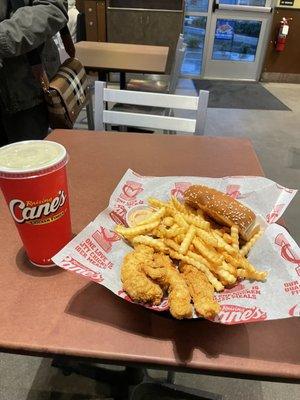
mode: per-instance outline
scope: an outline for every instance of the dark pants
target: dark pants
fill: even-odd
[[[24,140],[43,139],[47,136],[49,127],[46,104],[41,104],[30,109],[18,112],[12,115],[2,114],[0,108],[0,147],[10,143]]]

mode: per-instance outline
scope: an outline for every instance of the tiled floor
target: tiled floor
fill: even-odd
[[[282,185],[293,188],[299,188],[300,178],[300,85],[268,83],[264,85],[293,111],[262,111],[219,109],[209,109],[205,134],[215,136],[230,136],[249,137],[252,141],[267,177],[276,181]],[[110,398],[110,391],[107,385],[74,375],[66,377],[59,371],[51,367],[51,360],[39,358],[0,354],[0,400],[82,400]],[[202,375],[177,373],[176,378],[176,383],[223,394],[225,400],[295,400],[300,398],[300,387],[294,384],[269,383],[265,382],[213,377]],[[298,195],[285,214],[287,224],[296,241],[300,242],[300,195]],[[189,81],[181,80],[177,92],[184,94],[195,94],[193,84]],[[152,371],[153,376],[162,376],[158,371]]]
[[[51,367],[51,360],[39,358],[10,355],[2,355],[0,360],[0,400],[89,400],[112,399],[110,389],[108,385],[74,374],[65,377],[58,369]],[[196,388],[216,393],[222,394],[225,400],[298,400],[300,396],[300,387],[295,384],[290,384],[263,382],[252,380],[233,379],[209,376],[197,374],[190,374],[176,373],[176,384],[192,388]],[[163,378],[167,375],[163,372],[151,370],[150,375],[155,378]],[[153,398],[147,397],[147,400],[157,400]]]

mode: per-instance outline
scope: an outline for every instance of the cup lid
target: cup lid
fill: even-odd
[[[21,174],[21,175],[26,174],[50,172],[50,169],[65,160],[67,156],[66,148],[60,144],[55,142],[43,140],[31,140],[27,141],[17,142],[0,148],[0,176],[5,177],[12,177],[12,175]]]

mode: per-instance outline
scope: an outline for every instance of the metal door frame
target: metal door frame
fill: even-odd
[[[206,62],[207,50],[209,36],[207,33],[211,23],[212,11],[213,0],[209,0],[207,12],[201,11],[202,12],[194,11],[184,12],[183,21],[183,29],[184,31],[184,26],[185,18],[186,16],[205,17],[206,17],[206,21],[205,36],[204,42],[203,55],[201,63],[201,71],[200,75],[192,75],[186,74],[182,75],[183,78],[192,79],[199,79],[203,77],[203,71],[205,67]]]
[[[215,6],[215,0],[209,0],[208,8],[207,12],[185,12],[184,17],[187,16],[204,16],[207,18],[206,23],[206,28],[202,61],[201,70],[200,75],[182,75],[182,77],[190,79],[222,79],[226,80],[226,78],[219,77],[213,77],[205,78],[209,75],[204,73],[207,69],[210,54],[209,50],[209,42],[213,41],[215,33],[215,25],[212,27],[213,17],[213,9]],[[227,78],[229,80],[258,81],[261,74],[265,53],[266,52],[273,14],[275,0],[266,0],[266,4],[265,7],[270,7],[270,11],[268,15],[269,16],[265,22],[263,37],[259,36],[259,57],[256,69],[255,79],[251,79]],[[243,6],[236,6],[220,5],[219,10],[224,12],[228,10],[228,20],[236,7],[240,7],[241,10],[235,12],[239,13],[240,19],[243,19],[243,15],[245,15],[245,19],[250,19],[255,20],[255,16],[259,16],[261,14],[256,11],[252,14],[250,9],[259,9],[259,7],[245,6],[249,9],[246,11],[242,8]],[[247,17],[250,13],[253,18]],[[237,17],[234,16],[233,19]],[[217,20],[216,16],[215,20]],[[258,46],[257,51],[258,52]]]

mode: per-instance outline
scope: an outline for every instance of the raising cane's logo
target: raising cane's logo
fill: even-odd
[[[157,305],[145,305],[145,307],[159,312],[167,311],[169,309],[168,298],[166,298],[160,303],[162,304],[155,306]]]
[[[100,230],[97,230],[92,236],[93,238],[106,253],[108,253],[111,251],[113,244],[114,243],[120,240],[120,237],[114,232],[110,231],[104,227],[100,227]]]
[[[156,306],[144,304],[143,306],[146,308],[148,308],[156,311],[161,312],[165,311],[169,309],[168,301],[167,297],[165,300],[164,298],[160,305]],[[125,300],[129,302],[134,303],[134,302],[127,294],[124,290],[119,290],[117,293],[118,296]],[[136,303],[139,304],[141,303]]]
[[[280,252],[282,257],[286,260],[292,263],[297,265],[296,270],[297,273],[300,277],[300,256],[292,249],[291,245],[284,235],[285,234],[278,234],[275,239],[275,244],[282,248],[281,249]]]
[[[237,199],[241,198],[240,185],[228,185],[226,188],[226,194],[231,197],[235,199]]]
[[[266,215],[266,219],[268,223],[271,223],[276,222],[282,212],[283,208],[284,208],[285,204],[277,204],[270,213]]]
[[[96,282],[100,283],[104,280],[100,273],[97,273],[91,270],[90,270],[77,260],[71,256],[67,256],[60,262],[59,266],[63,268],[70,271],[86,277]]]
[[[114,210],[109,213],[111,214],[109,214],[112,220],[117,224],[127,225],[126,224],[126,216],[127,212],[126,208],[122,205],[121,204],[117,204],[114,209]]]
[[[226,188],[226,194],[234,199],[243,199],[248,197],[254,192],[250,192],[242,194],[240,190],[241,186],[239,185],[228,185]]]
[[[226,294],[230,294],[238,292],[245,290],[245,285],[243,283],[239,282],[239,283],[229,289],[227,289],[225,288],[222,293]]]
[[[289,311],[289,315],[293,317],[300,317],[300,305],[298,304],[294,305]]]
[[[216,322],[221,322],[229,325],[233,324],[246,323],[266,320],[267,316],[266,312],[257,307],[244,307],[232,305],[222,305],[221,310],[217,316],[214,320]]]
[[[135,199],[143,190],[142,186],[140,183],[132,181],[127,181],[124,185],[122,189],[122,194],[121,192],[120,198],[126,201],[131,201]]]
[[[171,191],[171,195],[174,196],[179,199],[183,199],[184,193],[191,185],[191,183],[185,182],[179,182],[175,183],[174,187]]]
[[[120,289],[117,293],[118,296],[126,300],[127,301],[132,303],[133,302],[131,298],[129,297],[125,291],[121,290]]]
[[[66,195],[64,191],[60,190],[57,196],[46,199],[39,201],[25,201],[18,199],[14,199],[10,201],[9,206],[10,211],[15,221],[20,224],[27,223],[31,224],[36,225],[44,224],[52,222],[58,219],[64,215],[64,211],[55,214],[65,203],[66,199]]]
[[[286,192],[290,194],[292,194],[296,191],[293,189],[286,188],[278,184],[275,185],[284,192]]]

